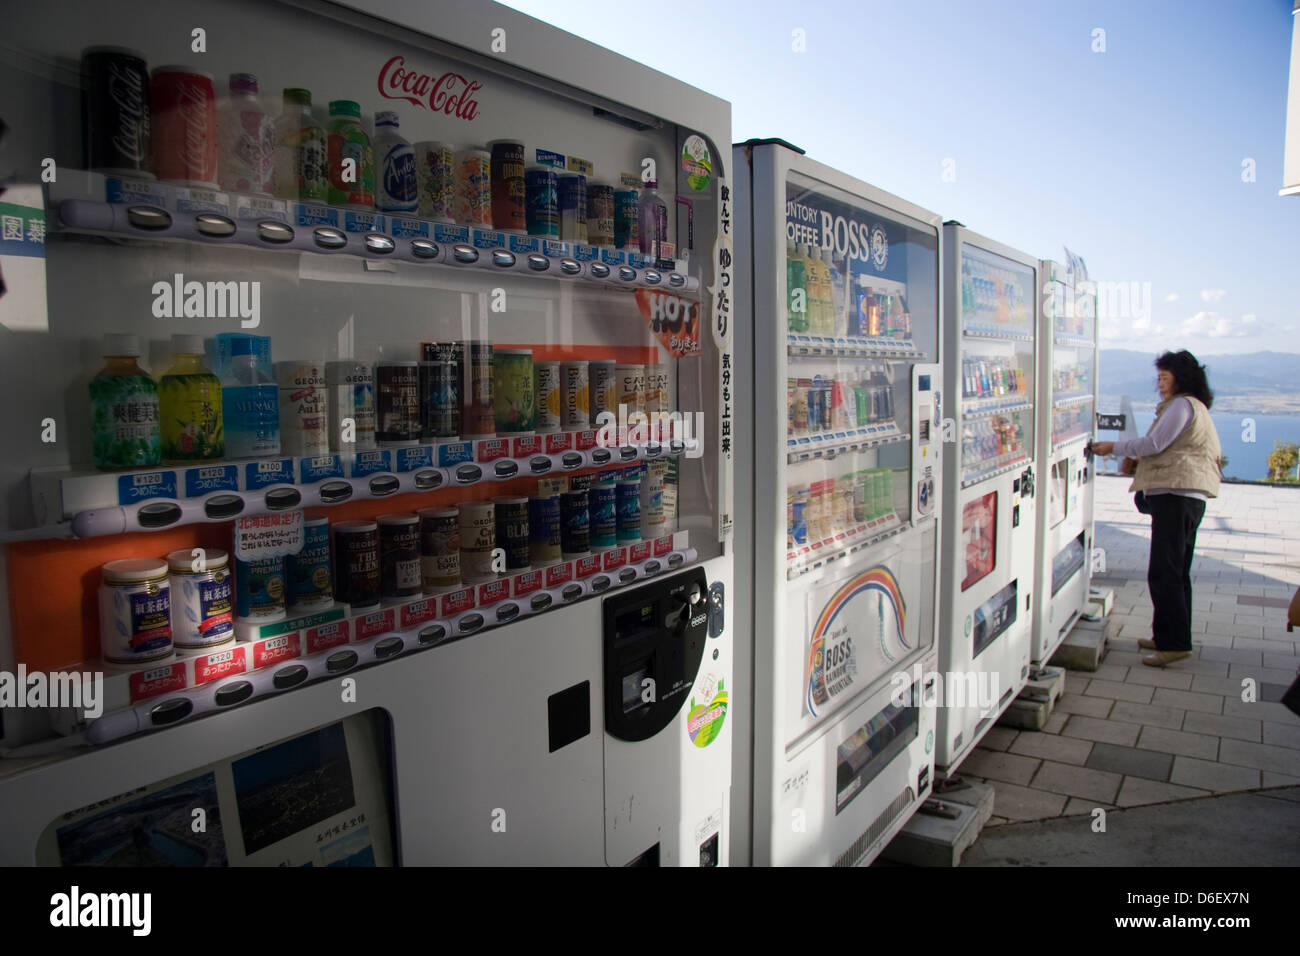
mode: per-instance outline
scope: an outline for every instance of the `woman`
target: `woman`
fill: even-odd
[[[1203,517],[1208,498],[1217,496],[1220,480],[1220,441],[1208,411],[1214,401],[1204,370],[1190,351],[1166,352],[1155,361],[1161,402],[1157,405],[1155,421],[1145,437],[1129,441],[1093,443],[1096,455],[1126,455],[1122,471],[1135,477],[1130,490],[1138,493],[1139,507],[1152,516],[1148,582],[1153,611],[1152,638],[1138,640],[1139,647],[1155,652],[1142,658],[1145,665],[1160,667],[1192,656],[1191,626],[1192,594],[1190,573],[1197,530]]]

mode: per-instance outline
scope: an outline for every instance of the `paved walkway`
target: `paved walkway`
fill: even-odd
[[[1094,807],[1125,808],[1261,788],[1300,784],[1300,720],[1277,701],[1298,673],[1300,630],[1286,632],[1286,607],[1300,582],[1300,489],[1225,485],[1219,498],[1210,502],[1199,533],[1193,572],[1195,657],[1161,670],[1142,665],[1135,639],[1150,636],[1150,610],[1145,579],[1149,542],[1149,519],[1134,510],[1126,478],[1098,477],[1096,543],[1105,553],[1106,572],[1095,575],[1097,584],[1115,589],[1115,606],[1107,624],[1109,652],[1095,673],[1067,671],[1065,692],[1042,733],[993,727],[960,768],[962,776],[991,783],[997,793],[989,826],[1090,813]],[[1291,863],[1300,863],[1300,848],[1291,834]],[[1243,688],[1248,678],[1256,682],[1253,702]],[[1196,801],[1208,812],[1216,801]]]

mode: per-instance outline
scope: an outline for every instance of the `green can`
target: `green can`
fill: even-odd
[[[535,426],[535,397],[533,373],[533,356],[531,350],[516,348],[497,348],[494,352],[494,406],[496,429],[499,434],[531,433]]]

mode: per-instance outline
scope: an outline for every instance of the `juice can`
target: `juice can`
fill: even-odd
[[[615,242],[615,211],[614,190],[611,185],[600,183],[589,183],[587,187],[587,241],[593,246],[613,246]]]
[[[641,480],[625,480],[617,483],[616,488],[617,499],[616,503],[617,515],[617,542],[639,541],[641,537],[641,523],[640,506]]]
[[[232,600],[232,584],[227,552],[217,549],[206,549],[198,561],[190,549],[183,549],[167,554],[168,577],[167,581],[170,592],[172,643],[176,649],[201,649],[221,646],[235,640]]]
[[[529,540],[531,560],[534,566],[542,566],[557,563],[562,559],[561,509],[560,494],[539,494],[529,499]]]
[[[490,175],[492,206],[492,222],[495,229],[521,234],[526,233],[527,221],[525,207],[526,191],[525,186],[524,147],[522,143],[514,140],[497,140],[489,143],[490,159]]]
[[[558,180],[556,172],[549,167],[537,166],[528,169],[525,173],[526,226],[529,235],[551,238],[559,238]]]
[[[335,598],[355,609],[371,607],[380,603],[381,575],[378,526],[374,520],[336,522],[331,527],[333,543],[334,585]]]
[[[455,155],[455,183],[454,216],[458,223],[477,227],[492,228],[493,221],[491,177],[491,157],[488,151],[480,147],[459,150]]]
[[[378,516],[377,522],[379,535],[381,594],[383,598],[404,598],[420,595],[422,587],[422,566],[420,549],[419,518],[412,513],[399,513]]]
[[[185,66],[163,66],[153,70],[150,88],[151,128],[149,132],[152,142],[153,170],[158,179],[181,185],[217,189],[217,145],[216,100],[212,76]]]
[[[498,434],[532,434],[535,422],[535,392],[532,351],[528,349],[514,348],[495,348],[493,356],[493,399],[495,414],[495,427]]]
[[[167,562],[155,559],[123,559],[109,562],[103,566],[99,596],[101,653],[105,661],[118,664],[134,665],[158,660],[171,656],[173,649]]]
[[[453,201],[455,190],[455,153],[451,146],[444,143],[432,141],[421,141],[413,145],[416,158],[418,205],[418,215],[423,219],[445,222],[454,222]]]
[[[587,215],[587,192],[586,177],[580,174],[566,174],[558,176],[558,205],[560,225],[560,239],[564,241],[584,243],[588,242]]]
[[[413,445],[419,442],[422,436],[419,365],[416,361],[381,362],[376,368],[376,399],[377,439],[382,444],[392,446]]]
[[[586,490],[565,492],[560,496],[561,504],[561,528],[562,554],[564,558],[573,558],[582,556],[590,552],[590,520],[588,495]]]
[[[475,584],[496,579],[497,575],[491,566],[495,544],[495,510],[493,502],[464,502],[459,507],[461,577],[465,584]]]
[[[595,485],[589,492],[590,540],[592,548],[611,548],[616,546],[618,541],[617,487],[615,482],[604,482]]]
[[[286,613],[285,560],[281,557],[269,557],[250,561],[236,560],[236,615],[240,620],[260,622],[274,621],[283,618]]]
[[[327,516],[303,516],[303,547],[298,553],[287,557],[288,605],[296,611],[331,606],[334,600],[331,567],[329,521]]]
[[[420,546],[422,587],[427,594],[457,588],[461,584],[459,510],[455,507],[420,509],[417,513],[420,520]]]
[[[563,426],[567,429],[587,429],[590,423],[589,412],[590,404],[588,363],[584,361],[568,361],[561,364],[561,405]]]
[[[507,573],[529,569],[531,563],[529,523],[530,503],[528,497],[516,496],[494,496],[496,546],[505,551]]]
[[[554,433],[560,431],[563,425],[562,411],[561,362],[539,362],[534,364],[535,387],[536,431],[540,433]]]

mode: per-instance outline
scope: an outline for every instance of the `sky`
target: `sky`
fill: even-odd
[[[756,0],[667,5],[651,18],[552,0],[512,0],[505,4],[730,101],[734,141],[778,136],[804,149],[810,157],[1032,255],[1063,261],[1063,245],[1086,260],[1091,277],[1130,292],[1102,322],[1102,346],[1153,351],[1184,347],[1199,355],[1300,349],[1300,196],[1280,197],[1292,23],[1292,0],[1065,2],[890,0],[784,3]]]

